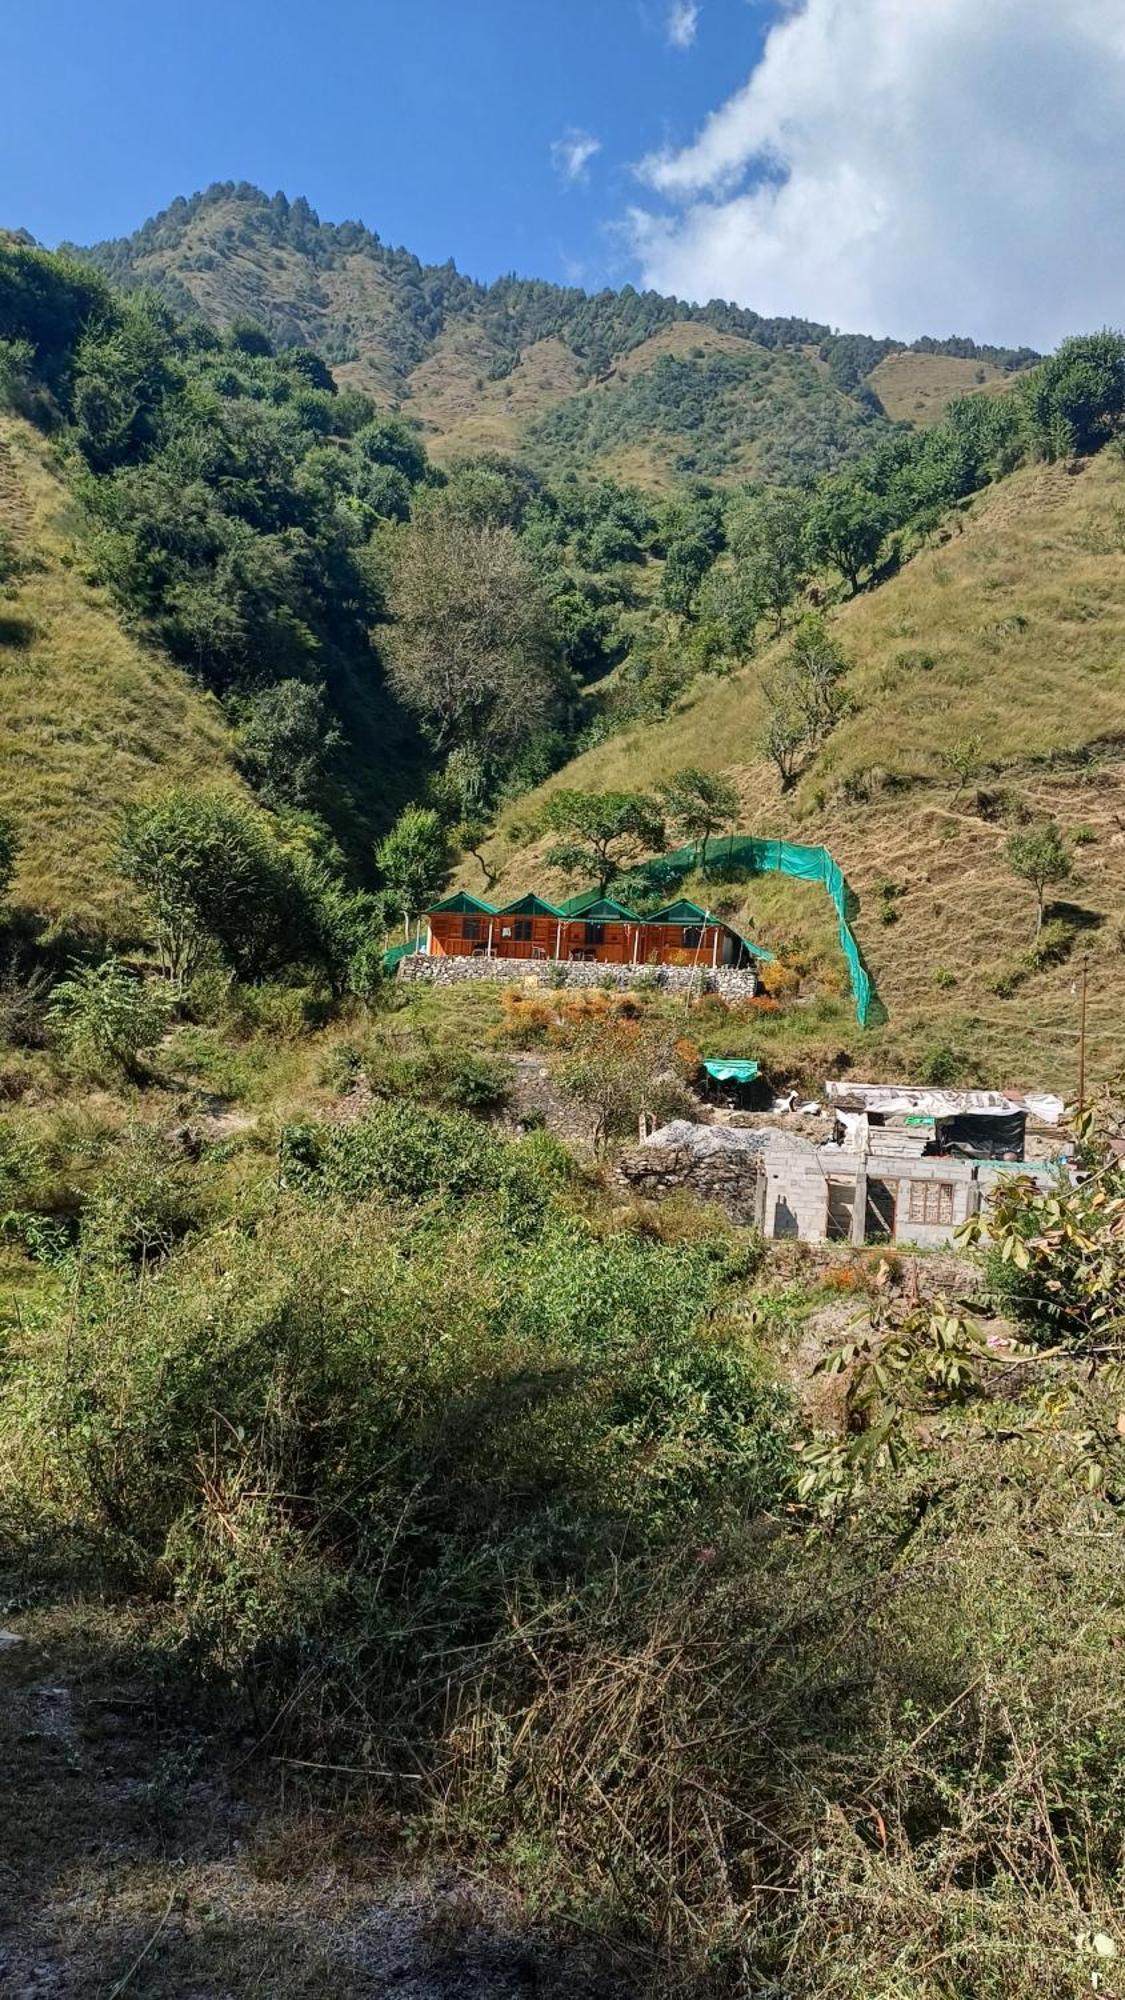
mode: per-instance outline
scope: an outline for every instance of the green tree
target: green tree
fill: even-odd
[[[112,955],[98,964],[78,965],[55,986],[46,1017],[67,1056],[95,1073],[114,1068],[134,1075],[140,1054],[158,1042],[167,1018],[167,994],[135,976]]]
[[[595,1147],[603,1153],[614,1140],[636,1135],[642,1113],[662,1119],[686,1114],[691,1107],[685,1088],[685,1065],[677,1047],[674,1033],[656,1024],[637,1022],[596,1022],[580,1031],[557,1067],[556,1080],[563,1094],[584,1107],[593,1120]]]
[[[1021,389],[1026,426],[1034,452],[1048,460],[1095,452],[1119,431],[1125,416],[1125,335],[1107,330],[1097,334],[1069,339],[1033,372]]]
[[[661,601],[668,609],[685,618],[690,615],[699,587],[713,564],[714,557],[707,543],[697,536],[683,536],[672,541],[668,546],[660,586]]]
[[[93,470],[104,473],[122,465],[137,463],[162,437],[174,396],[183,380],[171,314],[151,294],[128,301],[119,326],[86,335],[78,348],[72,394],[74,437],[79,450]]]
[[[778,770],[782,791],[788,791],[795,781],[807,743],[805,721],[791,703],[779,694],[770,697],[767,715],[759,740],[761,749]]]
[[[291,952],[294,959],[308,962],[324,976],[333,998],[339,1000],[350,991],[362,999],[370,998],[377,985],[385,943],[385,918],[378,898],[350,887],[327,861],[316,854],[298,853],[290,861],[293,879]]]
[[[409,931],[412,920],[438,897],[451,863],[451,849],[448,831],[438,811],[429,807],[407,806],[375,850],[375,860],[383,878],[389,906],[403,915],[405,929]]]
[[[324,783],[326,760],[341,741],[340,733],[327,714],[324,686],[290,679],[277,682],[247,698],[238,737],[241,757],[248,775],[265,800],[272,806],[306,808],[316,804]]]
[[[657,803],[646,794],[616,791],[599,794],[564,789],[549,797],[542,820],[546,830],[563,837],[546,854],[547,863],[573,877],[595,881],[602,896],[613,878],[642,857],[664,846],[664,825]]]
[[[696,767],[684,767],[657,789],[667,824],[685,843],[696,842],[698,863],[702,871],[706,873],[707,845],[710,838],[730,829],[738,817],[740,802],[736,786],[718,774],[704,771]]]
[[[485,761],[506,762],[529,737],[547,725],[562,708],[567,688],[549,603],[535,568],[511,528],[477,524],[437,507],[408,525],[387,532],[384,544],[388,576],[388,604],[395,621],[384,640],[390,680],[400,699],[418,714],[439,748],[468,747]]]
[[[1046,891],[1048,887],[1068,880],[1072,872],[1072,860],[1059,827],[1054,820],[1048,820],[1038,825],[1015,833],[1008,840],[1005,851],[1007,863],[1013,873],[1032,887],[1036,896],[1037,914],[1035,932],[1037,938],[1043,926]]]
[[[693,651],[697,651],[708,666],[723,657],[741,662],[750,658],[754,652],[758,627],[763,614],[763,606],[752,577],[741,567],[715,563],[709,571],[696,594],[693,608],[695,623],[690,642]]]
[[[859,589],[861,571],[874,567],[891,523],[886,501],[846,473],[821,480],[810,504],[806,544],[814,563],[832,563],[846,579],[853,593]]]
[[[749,601],[757,602],[762,613],[770,616],[779,631],[786,610],[808,580],[806,547],[809,507],[807,497],[797,491],[766,489],[733,503],[728,516],[727,535],[736,573]]]
[[[179,984],[190,978],[210,948],[216,950],[241,976],[253,978],[298,956],[293,949],[295,917],[300,915],[301,898],[291,865],[262,817],[226,793],[191,793],[179,789],[152,803],[136,805],[126,811],[119,852],[120,869],[143,893],[151,915],[155,941],[168,975]]]
[[[792,786],[803,754],[815,751],[843,714],[845,705],[843,683],[848,664],[821,615],[810,612],[800,621],[793,638],[774,670],[761,681],[767,704],[767,718],[760,747],[777,766],[783,790]]]

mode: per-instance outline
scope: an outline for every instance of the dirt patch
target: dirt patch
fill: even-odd
[[[405,1880],[342,1866],[329,1838],[295,1837],[273,1784],[256,1794],[262,1770],[222,1740],[191,1729],[106,1650],[103,1613],[85,1630],[69,1613],[70,1654],[47,1619],[32,1616],[0,1652],[0,1743],[7,1806],[0,1829],[0,1990],[8,2000],[89,2000],[127,1993],[131,2000],[318,2000],[330,1992],[335,2000],[520,2000],[626,2000],[621,1986],[549,1946],[522,1922],[518,1905],[450,1870]],[[278,1859],[295,1851],[300,1863],[286,1870]]]

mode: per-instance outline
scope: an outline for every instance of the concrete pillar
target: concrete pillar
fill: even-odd
[[[866,1160],[857,1165],[850,1243],[854,1246],[862,1246],[865,1241],[865,1234],[867,1195],[867,1171]]]

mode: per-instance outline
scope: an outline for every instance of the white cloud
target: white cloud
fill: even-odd
[[[796,312],[856,330],[912,336],[962,331],[987,339],[1051,346],[1065,333],[1125,321],[1125,7],[1120,0],[807,0],[775,25],[748,83],[710,116],[690,146],[642,161],[639,176],[662,202],[631,208],[626,225],[647,284],[698,299],[729,297],[766,312]]]
[[[671,46],[679,50],[688,50],[695,42],[701,8],[698,0],[671,0],[666,17],[666,35]]]
[[[583,130],[570,126],[561,138],[553,142],[550,150],[552,165],[567,186],[571,186],[587,180],[589,163],[601,149],[601,141]]]

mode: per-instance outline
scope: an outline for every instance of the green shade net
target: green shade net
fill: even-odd
[[[732,1082],[742,1084],[748,1084],[756,1079],[759,1074],[759,1063],[754,1060],[706,1060],[703,1066],[707,1075],[717,1082]]]
[[[734,836],[711,847],[712,861],[728,860],[756,872],[778,872],[799,880],[819,883],[828,891],[837,912],[839,940],[848,967],[858,1022],[866,1028],[873,1012],[874,996],[870,977],[864,965],[848,917],[851,898],[843,873],[827,849],[747,836]],[[697,849],[689,846],[667,856],[665,863],[689,871],[697,862]]]

